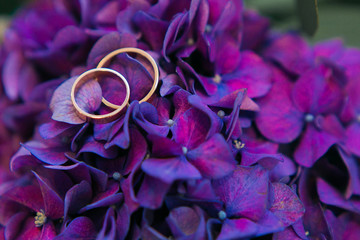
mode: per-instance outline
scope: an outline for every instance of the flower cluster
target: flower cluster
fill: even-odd
[[[0,109],[3,115],[0,124],[1,167],[0,172],[0,238],[15,239],[248,239],[356,239],[360,234],[360,95],[360,50],[344,47],[339,39],[311,46],[298,34],[271,31],[268,19],[244,7],[242,0],[88,0],[83,1],[61,0],[39,0],[18,13],[6,33],[0,53],[1,81]],[[139,103],[153,85],[151,66],[138,56],[121,54],[110,63],[110,67],[123,74],[131,87],[130,103],[123,115],[111,123],[97,124],[79,118],[70,99],[70,90],[77,76],[87,70],[95,67],[106,54],[122,47],[138,47],[151,54],[160,68],[160,87],[148,102]],[[120,104],[126,96],[118,80],[105,78],[84,84],[75,96],[79,106],[90,113],[102,114],[112,111],[101,103],[102,97],[115,104]]]

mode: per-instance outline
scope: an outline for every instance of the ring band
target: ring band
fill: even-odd
[[[87,71],[80,75],[75,81],[72,87],[71,92],[71,100],[74,106],[79,117],[85,120],[91,119],[96,123],[102,124],[104,123],[108,123],[117,119],[120,114],[121,116],[121,111],[126,107],[129,101],[130,97],[130,88],[128,83],[124,76],[117,72],[111,69],[105,68],[96,68]],[[75,95],[81,85],[82,86],[88,79],[93,79],[100,74],[109,74],[114,75],[119,78],[124,82],[126,90],[126,96],[123,103],[121,105],[117,106],[116,110],[106,114],[100,115],[91,114],[87,112],[80,108],[75,99]]]
[[[149,54],[143,50],[137,48],[129,47],[127,48],[121,48],[114,51],[105,56],[99,63],[97,67],[98,68],[103,68],[106,63],[112,58],[119,54],[124,53],[136,53],[146,58],[151,64],[153,68],[154,72],[154,82],[151,89],[147,95],[142,99],[138,102],[144,102],[148,100],[154,93],[158,85],[159,79],[159,69],[153,57]],[[121,104],[121,106],[108,102],[103,96],[102,101],[106,106],[107,106],[111,108],[116,109],[122,106]]]

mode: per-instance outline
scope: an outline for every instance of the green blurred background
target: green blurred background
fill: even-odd
[[[345,43],[350,46],[356,46],[360,47],[360,0],[318,0],[319,18],[319,26],[317,31],[313,37],[307,36],[311,42],[337,37],[343,38]],[[270,18],[274,27],[281,30],[292,29],[299,30],[301,25],[299,19],[298,2],[313,2],[316,0],[245,0],[246,5],[251,8],[257,9],[261,13]],[[0,0],[0,28],[4,29],[4,28],[8,22],[9,17],[13,14],[20,5],[26,2],[26,0]],[[302,13],[303,19],[313,22],[310,6],[308,11]]]

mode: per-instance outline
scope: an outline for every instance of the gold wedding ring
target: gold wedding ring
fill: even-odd
[[[114,70],[106,68],[96,68],[87,71],[80,75],[75,81],[72,87],[71,92],[71,100],[75,108],[78,115],[81,119],[88,120],[90,119],[96,123],[102,124],[110,122],[116,119],[122,114],[122,110],[126,107],[129,101],[130,97],[130,88],[128,83],[124,76],[118,72]],[[75,99],[75,96],[77,92],[82,85],[89,80],[97,78],[101,75],[112,75],[116,77],[121,79],[125,85],[126,91],[126,96],[122,104],[116,106],[115,110],[109,113],[101,115],[91,114],[87,112],[80,108]]]
[[[147,59],[150,63],[154,71],[154,82],[148,94],[142,99],[138,102],[144,102],[150,99],[150,98],[154,93],[158,85],[159,79],[159,69],[156,63],[156,62],[152,56],[143,50],[136,48],[130,47],[126,47],[128,48],[124,48],[118,49],[110,53],[103,58],[99,63],[97,67],[98,68],[102,68],[114,57],[119,54],[124,53],[135,53],[140,55]],[[111,108],[116,109],[120,107],[121,106],[108,102],[103,96],[102,101],[106,106],[107,106]]]

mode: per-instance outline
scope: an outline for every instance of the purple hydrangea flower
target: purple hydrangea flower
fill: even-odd
[[[18,12],[6,33],[0,52],[1,87],[0,110],[4,113],[0,121],[0,238],[13,239],[140,239],[235,239],[242,238],[305,239],[351,239],[359,234],[359,189],[359,101],[360,51],[354,48],[346,48],[340,40],[332,40],[311,46],[297,33],[276,33],[270,29],[269,20],[254,11],[245,8],[242,0],[161,0],[111,1],[107,0],[69,1],[40,0]],[[153,69],[142,57],[131,54],[120,54],[106,66],[124,74],[131,88],[129,105],[119,118],[110,123],[98,124],[79,118],[70,100],[70,90],[75,78],[85,71],[95,67],[106,54],[123,47],[136,47],[146,51],[158,62],[161,86],[147,102],[139,103],[153,85]],[[121,104],[126,94],[120,81],[108,77],[88,82],[81,87],[75,97],[81,108],[90,113],[103,114],[112,111],[101,103],[102,96],[114,104]]]

